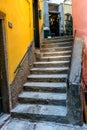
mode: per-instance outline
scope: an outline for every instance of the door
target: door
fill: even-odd
[[[3,17],[0,16],[0,115],[3,113],[8,113],[9,111],[9,93],[8,89],[9,91],[8,87],[7,72],[7,68],[6,70],[7,66],[7,63],[6,58],[7,60],[6,55],[6,50],[5,35],[4,21]]]
[[[3,111],[2,106],[2,101],[1,88],[1,71],[0,73],[0,115],[1,115]]]
[[[39,25],[38,12],[38,0],[33,0],[33,22],[34,34],[34,38],[35,46],[36,48],[40,48],[40,43],[39,30]]]
[[[3,111],[2,106],[2,93],[1,95],[2,91],[1,93],[2,87],[2,74],[1,70],[2,70],[1,68],[2,64],[1,66],[2,61],[1,58],[2,60],[1,56],[2,58],[1,54],[2,56],[1,52],[1,48],[2,36],[1,34],[2,30],[2,20],[0,18],[0,115],[1,115]]]
[[[50,27],[52,37],[53,36],[59,36],[59,21],[58,14],[51,14],[50,12],[49,17]]]

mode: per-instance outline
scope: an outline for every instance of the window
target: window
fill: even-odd
[[[65,21],[70,21],[72,17],[71,14],[67,13],[66,15],[65,13]]]

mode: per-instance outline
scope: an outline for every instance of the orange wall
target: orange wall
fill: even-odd
[[[84,43],[83,56],[83,70],[82,68],[83,72],[82,75],[83,73],[83,78],[86,84],[87,84],[87,0],[82,0],[84,1],[80,0],[72,0],[72,4],[73,14],[73,26],[74,30],[78,31],[76,32],[76,36],[81,37],[84,39]]]
[[[87,0],[82,0],[84,1],[78,0],[72,0],[72,3],[73,7],[72,5],[73,13],[73,21],[74,29],[78,30],[77,31],[77,33],[80,37],[80,35],[84,37],[87,36]]]

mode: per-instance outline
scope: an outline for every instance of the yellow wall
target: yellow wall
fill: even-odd
[[[70,13],[72,16],[72,5],[68,4],[64,4],[64,19],[65,19],[65,14]],[[65,25],[66,21],[64,20],[64,25]],[[65,26],[64,26],[64,27],[65,27]]]
[[[66,4],[64,4],[64,14],[68,13],[72,14],[72,5]]]
[[[29,46],[30,43],[33,39],[33,13],[32,0],[29,1],[31,2],[27,2],[30,0],[0,0],[0,11],[6,14],[5,21],[6,34],[7,46],[8,63],[8,68],[9,80],[10,84],[14,78],[14,72],[16,68],[26,51],[28,46]],[[13,26],[13,28],[9,28],[8,26],[8,22],[11,22]],[[40,22],[40,28],[42,25],[42,19]],[[40,8],[42,8],[41,5],[40,3]]]

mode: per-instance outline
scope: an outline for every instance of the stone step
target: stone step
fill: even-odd
[[[56,37],[58,38],[48,38],[43,40],[42,43],[49,43],[56,42],[54,43],[59,42],[66,42],[73,41],[73,37],[68,38],[64,37],[58,37],[60,38]]]
[[[41,56],[58,56],[67,55],[71,55],[71,51],[61,51],[57,52],[49,52],[41,53]]]
[[[20,104],[21,103],[25,103],[38,104],[44,104],[47,105],[45,104],[54,105],[60,105],[65,106],[66,104],[66,93],[58,93],[44,92],[23,92],[19,95],[18,99]]]
[[[59,74],[63,73],[64,74],[68,73],[69,67],[61,67],[57,68],[59,67],[54,67],[48,68],[44,67],[46,68],[32,68],[30,71],[31,74]]]
[[[41,44],[42,49],[43,48],[47,48],[56,47],[63,47],[72,46],[72,42],[58,42],[60,43],[54,42],[55,43],[51,42],[53,43],[47,43],[43,44],[45,43]]]
[[[30,74],[27,78],[27,82],[24,84],[23,88],[24,88],[22,93],[18,96],[18,103],[19,103],[15,108],[11,110],[11,116],[15,118],[20,118],[27,119],[30,121],[34,122],[34,121],[38,122],[39,120],[40,122],[42,121],[62,123],[66,123],[68,122],[67,117],[67,107],[66,103],[67,99],[67,83],[68,73],[70,62],[71,55],[72,49],[73,38],[70,36],[71,37],[63,36],[65,37],[61,37],[50,39],[46,39],[42,42],[40,51],[37,50],[35,54],[36,56],[36,61],[40,61],[38,62],[34,62],[33,67],[34,68],[30,69]]]
[[[50,39],[48,40],[53,39],[66,39],[73,38],[73,36],[71,35],[67,35],[69,36],[65,35],[63,36],[57,36],[49,38],[46,38],[43,40]]]
[[[55,43],[62,43],[65,42],[63,43],[68,42],[73,42],[73,39],[65,39],[67,40],[61,39],[46,39],[41,42],[44,44],[50,43],[48,44]]]
[[[55,121],[56,122],[52,122],[42,121],[43,122],[40,121],[36,122],[38,121],[33,122],[28,120],[27,118],[26,120],[14,118],[10,120],[9,121],[4,127],[5,128],[0,129],[2,130],[87,130],[87,124],[83,124],[82,126],[75,124],[74,125],[70,124],[70,120],[69,122],[67,118],[67,121],[63,122],[63,125],[62,123],[61,125],[62,122],[58,123]],[[14,128],[15,125],[15,129]]]
[[[24,90],[27,91],[34,91],[38,92],[36,91],[41,92],[53,92],[57,93],[57,92],[61,93],[65,93],[66,91],[67,84],[63,82],[58,83],[58,82],[53,83],[51,82],[52,83],[46,82],[28,82],[24,84]]]
[[[3,126],[5,126],[6,123],[8,122],[8,120],[10,120],[10,117],[11,117],[10,114],[5,114],[4,112],[3,114],[0,114],[0,130],[4,130],[4,129],[2,129]],[[1,104],[0,104],[1,105]],[[1,106],[0,107],[1,107]]]
[[[65,66],[69,67],[70,61],[52,61],[48,62],[34,62],[34,67],[38,67],[36,68],[41,67],[39,68],[48,67],[65,67]]]
[[[59,122],[57,123],[61,122],[65,122],[66,117],[67,113],[67,108],[65,106],[51,105],[46,105],[30,104],[19,104],[11,111],[11,115],[12,117],[21,118],[27,119],[33,121],[40,121],[38,120],[43,121],[50,121]]]
[[[55,52],[58,51],[56,52],[61,51],[69,51],[67,50],[71,51],[72,50],[72,46],[69,46],[65,47],[58,47],[46,48],[41,48],[40,50],[41,54],[43,52]]]
[[[29,75],[28,77],[28,81],[35,82],[66,82],[67,78],[67,74],[47,74],[43,75]]]
[[[42,57],[36,59],[39,61],[66,61],[71,59],[71,55],[66,55],[62,56],[54,56]]]

